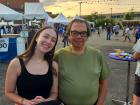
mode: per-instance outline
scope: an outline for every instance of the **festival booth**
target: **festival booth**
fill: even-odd
[[[47,15],[46,14],[45,9],[44,11],[43,4],[41,3],[25,3],[24,16],[24,18],[28,20],[39,19],[40,20],[41,19],[45,19]]]
[[[6,23],[3,19],[0,23],[0,26],[3,26],[4,24],[4,26],[8,24],[9,25],[14,25],[14,22],[13,21],[7,22]]]
[[[0,21],[1,19],[0,26],[14,25],[14,22],[13,21],[19,20],[23,20],[23,14],[20,13],[4,5],[0,3]],[[4,34],[3,31],[5,30],[1,29],[0,30],[0,34]]]
[[[4,19],[5,20],[22,20],[23,19],[23,15],[20,13],[4,5],[0,3],[0,20]]]
[[[37,30],[41,27],[42,27],[42,22],[44,22],[47,15],[47,14],[44,9],[43,6],[43,4],[42,3],[30,2],[26,2],[24,5],[24,18],[29,27],[27,28],[30,29],[32,28],[36,31]],[[28,35],[24,37],[26,40],[28,42],[28,39],[31,38],[32,34],[31,36],[30,33],[28,37]],[[26,29],[22,31],[25,31],[23,32],[21,33],[27,33],[27,30]],[[29,33],[29,29],[28,31],[28,33]],[[28,47],[28,43],[27,44]]]
[[[25,43],[24,39],[19,37],[20,38],[0,38],[0,62],[8,62],[12,59],[18,55],[22,54],[25,50]]]
[[[47,17],[48,16],[43,7],[43,4],[41,3],[27,2],[26,4],[25,2],[24,14],[24,18],[26,22],[27,24],[28,22],[29,27],[33,27],[34,26],[37,30],[39,26],[39,29],[41,27],[43,22],[44,22]]]
[[[15,57],[20,54],[24,52],[25,50],[25,45],[24,38],[18,37],[21,35],[17,34],[16,35],[12,34],[8,34],[10,35],[5,34],[1,36],[3,37],[1,38],[0,39],[0,62],[8,62]],[[23,15],[20,13],[19,13],[12,9],[0,3],[0,11],[1,9],[0,16],[0,20],[11,21],[17,20],[21,20],[23,19]],[[1,23],[2,27],[3,25],[11,25],[10,24],[10,23],[5,24],[7,23],[6,22],[2,21]],[[12,25],[14,24],[12,22],[11,26]]]
[[[58,16],[53,19],[53,22],[56,23],[60,23],[66,25],[70,22],[61,12]]]

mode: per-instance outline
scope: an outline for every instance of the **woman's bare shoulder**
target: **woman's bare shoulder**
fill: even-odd
[[[15,58],[10,61],[10,65],[18,65],[19,63],[19,59],[17,57]]]
[[[18,58],[17,57],[13,59],[12,59],[9,64],[8,69],[10,70],[19,72],[19,69],[21,69],[20,63]]]

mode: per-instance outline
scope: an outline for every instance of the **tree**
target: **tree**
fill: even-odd
[[[89,21],[93,21],[92,16],[90,15],[85,15],[87,16],[83,16],[83,18]]]
[[[90,21],[94,22],[97,18],[98,20],[98,12],[96,12],[90,15],[83,16],[83,18],[89,21]]]
[[[127,20],[133,20],[134,18],[134,12],[127,12],[129,13],[125,14],[124,19]]]

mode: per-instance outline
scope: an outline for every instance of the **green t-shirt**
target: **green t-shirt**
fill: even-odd
[[[54,60],[58,62],[59,64],[59,97],[65,104],[70,105],[93,105],[96,101],[98,97],[99,85],[99,80],[103,80],[108,78],[110,73],[110,70],[106,61],[102,53],[98,50],[93,48],[87,47],[86,46],[84,54],[80,55],[76,55],[72,53],[71,52],[69,45],[68,47],[60,49],[55,53]]]

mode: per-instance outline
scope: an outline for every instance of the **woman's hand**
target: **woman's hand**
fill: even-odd
[[[36,96],[33,100],[32,98],[32,102],[36,103],[35,104],[35,105],[42,102],[46,101],[46,99],[41,96]]]
[[[22,104],[14,104],[17,105],[36,105],[34,104],[36,103],[31,100],[23,99],[21,103]]]
[[[35,102],[31,101],[33,100],[28,100],[24,99],[22,102],[22,105],[35,105]]]

